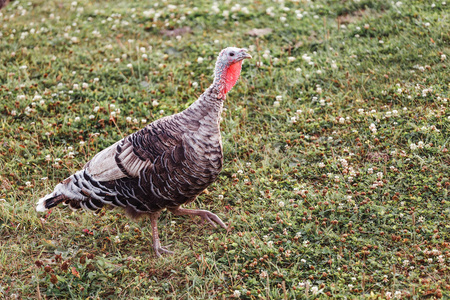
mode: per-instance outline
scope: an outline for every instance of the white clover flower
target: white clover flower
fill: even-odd
[[[276,100],[279,101],[283,100],[282,99],[282,97],[283,96],[280,95],[276,96]]]
[[[423,141],[419,141],[417,145],[417,148],[422,149],[424,148],[424,144]]]
[[[198,82],[193,82],[192,85],[193,88],[197,88],[198,86]]]
[[[369,174],[373,174],[373,168],[368,168],[367,174],[368,173]]]
[[[133,69],[133,65],[130,63],[131,64],[127,64],[127,68],[132,69]]]
[[[127,118],[126,116],[126,121],[127,123],[131,123],[132,119],[132,118],[128,116]]]
[[[147,121],[144,117],[142,120],[141,118],[141,123],[145,123],[143,124],[147,123]]]
[[[314,287],[311,287],[311,291],[313,295],[316,295],[322,291],[322,289],[318,290],[320,289],[316,286],[312,286]]]
[[[239,290],[235,290],[233,293],[233,295],[235,298],[239,298],[241,296],[241,292]]]
[[[142,58],[145,59],[149,58],[148,57],[148,55],[144,53],[143,55],[142,53]]]
[[[294,57],[288,57],[288,61],[291,62],[296,60],[296,58]]]
[[[441,54],[440,58],[441,60],[442,61],[446,60],[446,55],[445,54]]]
[[[421,216],[419,216],[418,221],[419,223],[423,223],[425,221],[425,217]]]
[[[224,198],[224,195],[220,194],[219,196],[218,194],[218,199],[221,200]]]
[[[78,90],[79,88],[79,84],[73,84],[73,88],[74,90]]]
[[[201,64],[202,62],[203,64],[204,58],[202,57],[198,57],[197,59],[197,63]]]
[[[85,141],[81,141],[79,142],[80,146],[84,146],[85,145]]]
[[[99,106],[95,106],[93,110],[93,112],[98,112],[100,108]]]
[[[273,104],[274,107],[280,107],[280,102],[278,101],[274,101]]]
[[[77,122],[79,122],[81,120],[80,117],[76,116],[78,117],[75,117],[74,121]]]
[[[89,115],[88,119],[89,118],[91,120],[95,118],[95,116],[93,115]]]
[[[339,117],[339,122],[340,124],[344,124],[345,122],[345,120],[342,116],[340,119]]]
[[[280,208],[281,206],[281,208],[285,206],[285,203],[282,201],[281,200],[278,204]]]
[[[268,241],[267,244],[269,248],[272,248],[273,246],[273,241]]]

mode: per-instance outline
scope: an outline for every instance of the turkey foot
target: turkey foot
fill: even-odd
[[[189,209],[178,208],[174,209],[170,209],[170,211],[176,215],[195,215],[200,217],[205,221],[209,222],[213,227],[217,228],[216,223],[218,224],[225,229],[227,229],[227,227],[217,215],[211,212],[206,210],[194,209]]]
[[[158,213],[154,213],[150,215],[151,224],[152,230],[152,234],[153,248],[157,257],[161,257],[162,253],[169,254],[174,254],[174,252],[169,250],[165,247],[161,246],[157,227],[157,220],[160,214],[159,211]]]

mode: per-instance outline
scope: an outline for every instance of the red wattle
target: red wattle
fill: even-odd
[[[228,69],[226,73],[225,82],[225,93],[228,93],[235,84],[237,81],[240,75],[241,70],[243,61],[239,61],[231,65]]]

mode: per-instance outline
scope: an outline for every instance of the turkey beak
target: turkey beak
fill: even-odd
[[[240,53],[240,55],[241,59],[239,60],[247,59],[251,59],[252,57],[251,55],[246,52],[249,50],[245,49],[241,49],[239,53]]]

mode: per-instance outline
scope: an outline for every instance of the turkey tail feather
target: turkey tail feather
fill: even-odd
[[[68,198],[64,195],[62,194],[58,194],[52,193],[42,198],[37,202],[36,211],[41,212],[43,212],[51,208],[56,206],[67,199]]]

